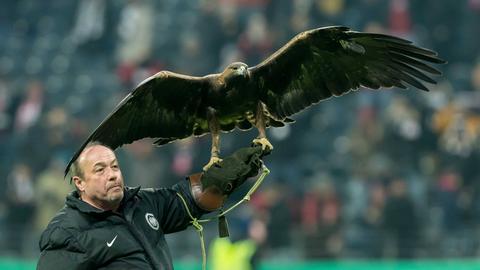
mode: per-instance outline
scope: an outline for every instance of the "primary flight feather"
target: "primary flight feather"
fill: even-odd
[[[255,126],[260,134],[254,141],[264,147],[273,148],[266,138],[265,129],[270,126],[277,127],[293,121],[288,117],[308,107],[332,96],[339,96],[362,86],[369,88],[392,87],[405,88],[410,85],[422,90],[429,91],[423,82],[436,83],[429,75],[438,75],[442,73],[429,64],[441,64],[445,63],[435,52],[413,45],[410,41],[387,35],[352,31],[346,27],[326,27],[311,30],[300,33],[267,59],[252,68],[240,62],[230,64],[222,73],[196,77],[162,71],[152,76],[141,83],[119,103],[112,113],[100,124],[73,156],[66,169],[66,173],[89,141],[98,141],[109,146],[113,149],[146,137],[156,138],[155,144],[160,145],[191,136],[201,136],[209,132],[212,136],[212,148],[210,161],[205,168],[220,160],[219,155],[219,135],[221,131],[226,132],[236,129],[247,130]]]

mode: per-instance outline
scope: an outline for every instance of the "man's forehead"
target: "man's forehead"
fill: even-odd
[[[93,165],[99,162],[110,162],[116,159],[116,157],[113,151],[107,147],[100,145],[95,145],[87,148],[83,151],[79,157],[79,162],[82,163],[90,163]]]

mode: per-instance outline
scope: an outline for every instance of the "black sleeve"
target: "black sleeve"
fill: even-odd
[[[48,270],[53,269],[60,270],[64,269],[81,270],[86,269],[84,270],[92,269],[93,266],[90,261],[86,251],[80,246],[71,233],[61,228],[57,228],[48,233],[48,238],[44,244],[41,244],[41,253],[37,265],[37,270]]]
[[[190,224],[191,219],[188,214],[184,204],[181,199],[177,194],[178,193],[184,198],[190,212],[194,218],[198,218],[207,212],[199,208],[196,204],[190,190],[189,181],[182,181],[176,184],[171,188],[164,188],[156,189],[155,192],[157,196],[157,202],[160,220],[159,221],[164,233],[171,233],[183,230]]]

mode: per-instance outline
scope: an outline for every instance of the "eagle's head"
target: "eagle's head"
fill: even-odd
[[[227,68],[222,72],[222,76],[225,82],[229,83],[234,81],[246,79],[250,76],[249,75],[248,65],[244,63],[239,62],[235,62],[226,67]]]

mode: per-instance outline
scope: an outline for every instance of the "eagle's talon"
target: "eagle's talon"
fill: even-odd
[[[222,161],[222,159],[218,157],[211,157],[210,161],[203,167],[203,171],[205,172],[206,171],[212,166],[217,164]]]
[[[252,145],[260,145],[262,147],[262,151],[267,151],[269,152],[273,150],[273,145],[269,142],[267,138],[255,138],[252,143],[254,144]]]

